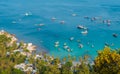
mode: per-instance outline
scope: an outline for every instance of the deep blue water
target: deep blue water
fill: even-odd
[[[109,44],[114,43],[114,46],[111,46],[111,48],[120,48],[120,35],[119,37],[120,31],[120,0],[71,0],[46,0],[48,1],[42,0],[0,0],[0,29],[3,29],[11,33],[16,34],[16,37],[20,40],[22,40],[26,42],[31,42],[36,45],[38,46],[37,52],[38,51],[45,51],[49,54],[58,57],[63,57],[68,55],[69,54],[76,57],[83,56],[87,54],[94,58],[97,54],[97,50],[103,49],[104,47],[105,42],[108,42]],[[101,17],[101,20],[111,20],[111,24],[112,25],[108,26],[107,25],[102,23],[100,20],[96,21],[92,21],[85,19],[84,20],[84,16],[89,16],[90,18],[95,17]],[[87,27],[88,27],[88,34],[86,35],[82,35],[80,30],[77,29],[78,24],[82,24]],[[67,52],[67,51],[63,49],[63,45],[65,42],[68,44],[73,51],[71,52]],[[54,47],[54,42],[58,41],[61,42],[60,43],[60,51],[59,49]],[[77,40],[80,40],[84,46],[81,50],[78,46],[78,44]],[[118,38],[115,38],[111,35],[114,33],[118,34]],[[41,27],[34,25],[37,24],[41,24],[41,23],[45,24],[45,25]],[[52,16],[58,18],[54,21],[51,20]],[[66,24],[60,24],[60,20],[61,21],[64,20]],[[25,13],[29,13],[33,15],[27,16],[25,16]],[[74,37],[74,40],[72,41],[69,40],[70,37]],[[77,14],[77,16],[72,16],[72,14]],[[91,47],[92,43],[94,46],[94,48]],[[40,28],[39,32],[38,28]],[[86,43],[90,43],[89,45]],[[15,23],[12,22],[17,22]]]

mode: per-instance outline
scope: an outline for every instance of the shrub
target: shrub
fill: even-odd
[[[117,51],[111,51],[109,47],[105,47],[103,51],[99,51],[98,54],[98,55],[95,60],[94,70],[98,73],[103,74],[118,74],[120,71],[120,55],[115,52]]]

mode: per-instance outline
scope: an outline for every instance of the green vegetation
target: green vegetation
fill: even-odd
[[[119,53],[118,55],[116,51],[111,51],[110,48],[106,47],[103,51],[98,52],[98,56],[95,60],[95,63],[94,67],[95,71],[101,74],[120,74],[120,57]]]
[[[50,56],[43,54],[45,55],[40,54],[40,56],[36,58],[35,58],[37,54],[30,55],[29,57],[26,55],[24,55],[19,52],[14,52],[14,50],[20,49],[22,48],[24,52],[29,53],[28,48],[27,50],[25,46],[24,48],[24,44],[22,41],[18,46],[16,42],[13,42],[10,46],[11,39],[5,35],[0,35],[0,74],[120,74],[120,50],[116,51],[115,50],[111,50],[109,47],[105,47],[102,51],[98,51],[98,56],[93,60],[94,64],[89,63],[88,58],[90,57],[86,56],[85,56],[79,59],[81,60],[75,64],[75,57],[72,57],[68,56],[67,58],[63,58],[63,60],[61,60],[58,58],[54,58]],[[27,61],[25,65],[26,65],[26,70],[29,64],[33,65],[32,66],[32,70],[23,71],[25,70],[15,68],[15,66],[21,64],[21,63],[25,63],[25,61]]]
[[[23,72],[14,68],[14,65],[17,64],[24,62],[25,56],[24,56],[19,53],[17,53],[9,55],[9,53],[11,53],[14,49],[15,51],[16,45],[14,42],[11,46],[6,45],[10,43],[11,39],[11,38],[6,37],[6,35],[0,35],[0,74],[17,74],[15,73],[19,74],[23,73]]]

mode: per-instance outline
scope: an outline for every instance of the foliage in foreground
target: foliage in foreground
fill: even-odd
[[[97,73],[104,74],[120,74],[120,55],[115,51],[111,51],[110,48],[106,47],[103,51],[99,51],[98,54],[98,55],[95,60],[95,63],[94,68]]]
[[[22,71],[15,69],[14,70],[14,65],[17,64],[24,62],[25,56],[22,55],[18,53],[13,54],[9,56],[7,56],[7,52],[13,52],[11,51],[15,50],[16,47],[17,49],[16,44],[15,42],[12,46],[7,46],[8,43],[10,43],[11,39],[7,37],[4,35],[0,35],[0,74],[19,74],[24,73]]]
[[[48,56],[44,55],[44,59],[38,59],[34,60],[34,55],[32,55],[29,59],[29,63],[35,64],[35,66],[37,70],[36,74],[120,74],[120,56],[119,52],[114,51],[110,50],[111,49],[107,47],[105,48],[101,51],[98,52],[98,56],[96,57],[94,61],[94,65],[91,65],[88,61],[86,57],[86,55],[84,58],[80,59],[79,64],[75,65],[74,66],[72,58],[68,57],[69,58],[64,58],[63,61],[58,58],[56,58],[52,60],[51,61],[50,56]],[[15,65],[22,63],[24,63],[26,56],[24,56],[19,53],[15,53],[11,55],[7,56],[6,53],[9,52],[14,52],[12,51],[16,49],[20,47],[16,45],[16,41],[12,46],[7,46],[7,44],[12,40],[4,35],[0,35],[0,74],[29,74],[33,73],[29,71],[28,72],[24,72],[20,70],[14,68]],[[68,59],[70,60],[65,60]],[[48,60],[45,60],[46,59]]]

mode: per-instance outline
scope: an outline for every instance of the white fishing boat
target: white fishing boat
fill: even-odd
[[[82,48],[84,47],[83,44],[79,44],[79,47]]]
[[[38,24],[38,26],[44,26],[44,24],[40,23],[42,24]]]
[[[56,40],[55,45],[58,45],[59,43],[59,41],[57,41]]]
[[[66,22],[64,21],[60,21],[60,24],[64,24]]]
[[[81,32],[83,34],[87,34],[89,32],[86,30]]]
[[[77,28],[80,29],[87,30],[88,28],[84,26],[80,25],[78,25]]]
[[[57,19],[54,17],[51,18],[53,21]]]
[[[72,37],[71,36],[70,41],[73,41],[74,39],[74,37]]]
[[[84,26],[80,25],[78,25],[77,28],[80,29],[84,29]]]
[[[72,14],[72,16],[77,16],[77,14]]]

